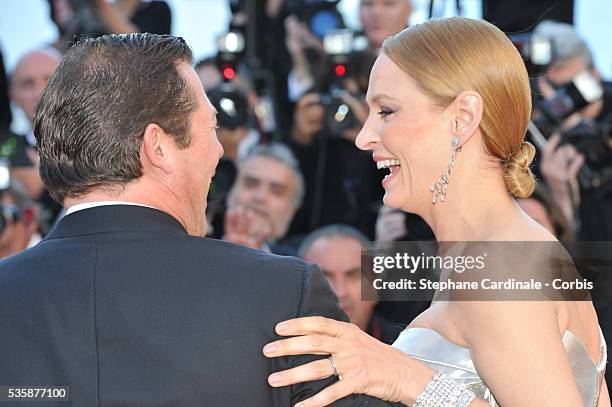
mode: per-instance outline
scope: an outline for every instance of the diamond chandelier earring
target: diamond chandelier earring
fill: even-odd
[[[431,185],[430,190],[433,194],[432,203],[434,205],[439,201],[444,202],[446,198],[450,175],[455,164],[456,157],[461,150],[460,141],[462,140],[458,137],[454,137],[451,142],[452,147],[453,151],[449,160],[448,165],[445,172],[435,183]]]

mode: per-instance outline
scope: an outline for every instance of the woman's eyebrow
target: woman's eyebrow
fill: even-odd
[[[381,99],[388,99],[392,101],[399,101],[399,99],[393,97],[383,93],[379,93],[381,94],[377,94],[371,97],[369,101],[368,101],[366,97],[366,102],[367,100],[368,104],[372,103],[376,103]]]

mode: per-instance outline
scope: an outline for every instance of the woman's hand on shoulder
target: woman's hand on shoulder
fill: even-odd
[[[267,344],[264,348],[265,357],[274,357],[305,354],[331,355],[336,368],[335,372],[331,358],[317,360],[310,363],[270,375],[269,380],[270,385],[277,387],[326,378],[338,374],[339,381],[326,388],[314,396],[302,402],[302,407],[325,406],[350,394],[365,394],[385,400],[395,402],[409,400],[413,394],[433,377],[433,370],[418,362],[402,352],[373,338],[352,324],[321,317],[305,317],[282,322],[277,325],[276,330],[279,335],[292,337]]]

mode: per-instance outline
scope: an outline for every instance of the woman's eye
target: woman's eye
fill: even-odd
[[[389,115],[393,113],[394,112],[388,109],[382,109],[377,113],[381,119],[384,118]]]

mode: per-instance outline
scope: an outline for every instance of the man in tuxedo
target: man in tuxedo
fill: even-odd
[[[345,319],[326,281],[316,266],[294,258],[274,256],[225,242],[203,238],[207,226],[204,214],[208,188],[222,150],[215,133],[215,113],[192,66],[192,52],[181,38],[148,34],[123,34],[84,39],[70,49],[46,88],[36,111],[35,126],[42,178],[51,195],[66,206],[67,214],[45,239],[35,247],[0,262],[0,400],[10,400],[10,388],[63,386],[69,388],[69,402],[44,403],[50,406],[288,406],[309,397],[335,380],[332,365],[325,380],[273,390],[267,383],[268,374],[310,361],[302,356],[269,360],[262,355],[262,346],[276,338],[274,324],[293,317],[316,315]],[[339,405],[379,405],[380,401],[355,395]],[[41,404],[22,399],[14,405],[24,406]]]

